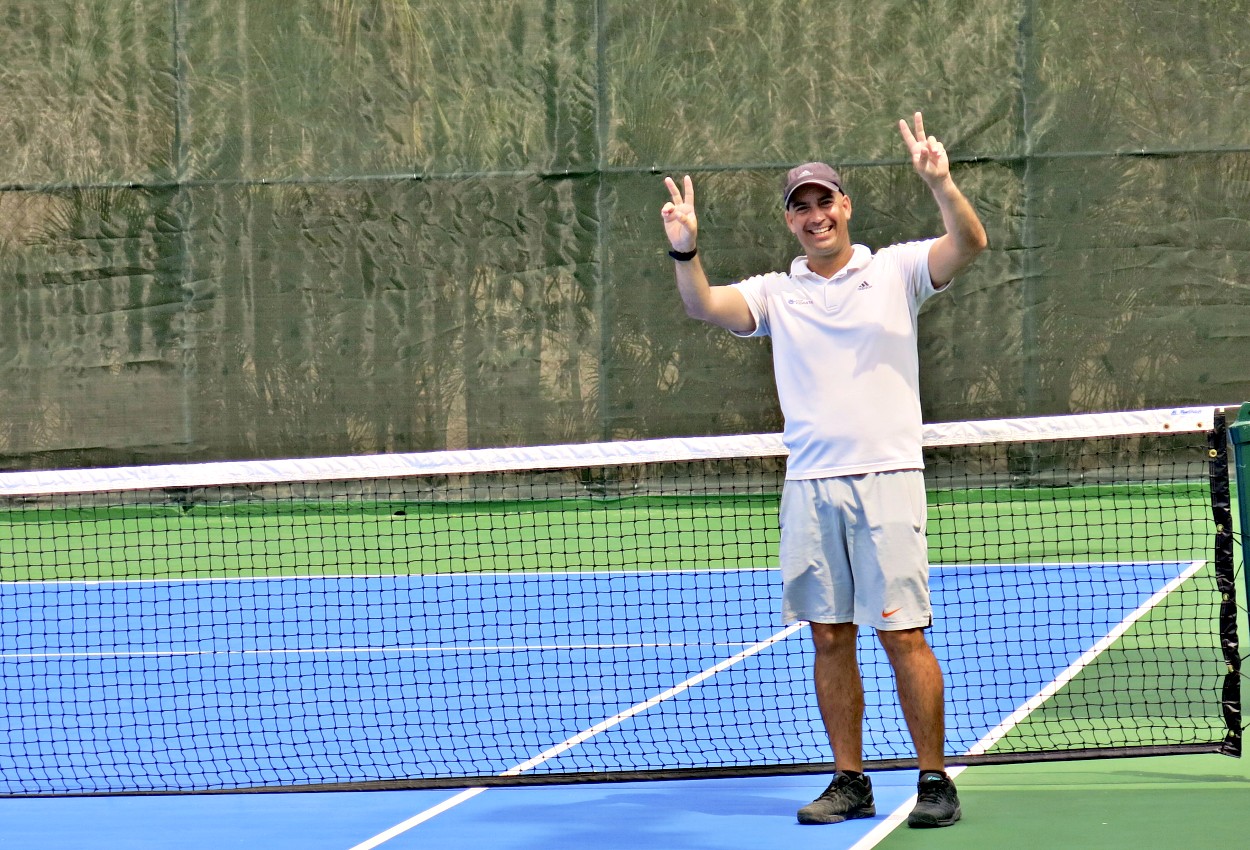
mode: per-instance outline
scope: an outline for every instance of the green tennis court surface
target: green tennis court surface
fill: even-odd
[[[221,504],[197,502],[194,494],[163,494],[164,504],[0,510],[0,580],[170,578],[339,574],[611,569],[688,569],[768,567],[776,564],[778,495],[613,498],[494,502],[377,502],[373,503],[237,501]],[[1153,557],[1161,538],[1204,558],[1210,545],[1210,510],[1201,484],[1138,484],[1002,490],[930,490],[931,562],[1119,561]]]

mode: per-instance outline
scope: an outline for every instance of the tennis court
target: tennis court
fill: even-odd
[[[76,847],[76,827],[48,829],[49,812],[89,812],[96,829],[118,823],[118,846],[159,846],[167,830],[126,831],[135,817],[197,821],[194,840],[226,845],[237,828],[251,840],[272,826],[299,847],[575,846],[610,818],[612,840],[668,846],[871,846],[886,837],[914,789],[909,746],[887,663],[872,635],[862,636],[866,755],[877,779],[879,817],[836,830],[792,830],[794,807],[823,788],[829,749],[808,683],[811,655],[805,626],[778,623],[775,511],[785,456],[755,437],[736,445],[611,445],[553,463],[552,449],[509,450],[506,468],[480,453],[363,460],[386,468],[343,470],[344,458],[292,469],[279,463],[0,476],[5,501],[0,524],[0,694],[6,703],[0,777],[17,836],[39,833]],[[1237,621],[1221,487],[1221,418],[1211,411],[1152,412],[1155,431],[1141,434],[1141,416],[990,423],[979,444],[957,429],[927,433],[935,624],[930,638],[947,674],[948,754],[977,773],[1057,757],[1237,752],[1237,657],[1222,637]],[[351,808],[327,829],[323,810]]]
[[[564,773],[704,767],[709,752],[721,752],[721,766],[748,766],[770,751],[801,763],[826,761],[827,744],[810,693],[791,693],[792,671],[811,668],[804,629],[777,627],[774,613],[754,603],[775,593],[776,571],[760,569],[729,576],[722,571],[628,572],[103,582],[8,583],[1,588],[5,610],[72,608],[74,615],[3,625],[5,688],[30,692],[19,715],[9,717],[0,776],[37,775],[46,793],[117,789],[183,791],[247,784],[268,787],[425,777],[434,765],[471,777],[535,770]],[[934,569],[936,624],[931,638],[950,678],[948,736],[952,753],[985,752],[1053,692],[1083,672],[1125,638],[1139,620],[1166,616],[1169,594],[1187,583],[1210,579],[1199,562],[951,567]],[[865,741],[869,759],[896,758],[903,721],[891,689],[876,688],[867,697],[876,735]],[[878,683],[889,683],[884,655],[872,638],[864,640],[864,665]],[[647,607],[658,597],[703,616],[673,618]],[[1220,718],[1174,718],[1178,744],[1193,739],[1193,726]],[[1098,616],[1073,622],[1066,612],[1074,593]],[[1081,723],[1060,720],[1050,735],[1081,736]],[[83,779],[107,768],[109,787],[91,788]],[[453,642],[439,640],[445,618],[460,624]],[[1114,663],[1123,679],[1148,675],[1121,660]],[[404,740],[438,742],[439,750],[396,747]],[[1004,649],[987,654],[978,647],[988,634]],[[55,722],[62,734],[42,741],[36,733]],[[997,574],[993,584],[972,580],[989,570]],[[205,612],[230,612],[213,622]],[[778,728],[779,708],[789,720]]]
[[[759,777],[530,788],[493,788],[483,793],[444,791],[101,798],[15,799],[0,801],[11,839],[0,838],[0,845],[60,847],[80,847],[85,839],[100,847],[160,847],[176,839],[181,847],[254,846],[316,848],[350,848],[374,840],[384,847],[575,847],[591,839],[601,847],[636,847],[649,840],[660,846],[707,847],[851,847],[882,827],[890,811],[903,805],[911,792],[912,771],[876,774],[879,818],[825,829],[799,828],[792,823],[794,803],[814,794],[824,779],[810,776]],[[350,736],[350,729],[377,731],[378,717],[368,717],[353,693],[335,699],[346,654],[326,647],[331,640],[352,639],[360,656],[373,657],[366,634],[346,632],[330,623],[298,623],[284,615],[304,581],[286,580],[264,594],[274,607],[266,624],[239,629],[244,638],[214,637],[208,653],[289,657],[261,663],[300,663],[337,712],[338,746],[364,754],[370,746],[368,739]],[[1168,606],[1168,589],[1201,578],[1202,565],[1100,565],[1092,575],[1104,593],[1127,601],[1097,629],[1072,629],[1062,651],[1050,646],[1018,661],[1032,667],[1037,680],[1021,686],[1009,665],[985,675],[990,691],[1000,679],[1023,694],[1045,693],[1095,659],[1088,656],[1102,649],[1114,656],[1117,650],[1113,636],[1130,632],[1138,621],[1160,615]],[[1046,584],[1030,582],[1036,569],[1058,570],[1076,576],[1086,572],[1080,565],[1013,568],[1019,591],[1011,607],[958,597],[959,570],[935,569],[935,588],[940,607],[971,605],[998,610],[984,621],[989,629],[1015,621],[1020,642],[1035,642],[1025,610],[1051,617],[1063,617],[1063,599],[1038,599]],[[81,603],[121,622],[136,622],[154,605],[179,624],[177,609],[193,607],[196,585],[164,582],[154,587],[87,585]],[[64,726],[92,733],[66,742],[65,749],[46,760],[45,770],[75,776],[79,764],[70,754],[91,752],[103,762],[102,741],[123,751],[134,748],[133,722],[114,729],[84,727],[67,718]],[[291,761],[290,743],[273,742],[273,753],[241,753],[220,743],[247,737],[246,723],[228,734],[222,730],[193,749],[222,755],[221,764],[179,765],[178,770],[209,778],[233,762],[241,767],[261,759],[272,765]],[[674,575],[590,575],[581,590],[601,592],[615,584],[627,587],[662,582],[689,591],[711,577],[679,573]],[[500,622],[500,627],[527,634],[528,651],[513,647],[459,647],[450,651],[454,659],[463,653],[533,651],[547,663],[553,650],[536,648],[553,640],[551,625]],[[114,666],[128,665],[135,680],[151,673],[136,647],[98,645],[64,653],[86,657],[111,656]],[[580,746],[634,749],[646,735],[647,711],[630,719],[632,728],[621,742],[623,722]],[[1082,763],[1088,793],[1108,797],[1117,782],[1123,783],[1124,762],[1100,762],[1108,776],[1089,779],[1090,768]],[[327,600],[377,593],[382,598],[395,591],[369,586],[377,579],[316,579],[337,587]],[[966,843],[971,829],[1003,828],[976,811],[975,770],[960,781],[973,817],[958,830]],[[734,689],[758,685],[760,675],[781,656],[775,644],[749,657],[758,669],[741,677],[727,673]],[[952,703],[952,741],[982,740],[987,730],[970,728],[965,708]],[[958,664],[967,651],[940,627],[934,639],[948,664]],[[1186,780],[1191,794],[1245,791],[1228,781],[1206,789],[1201,775]],[[413,578],[412,582],[441,599],[455,577]],[[1015,791],[1040,772],[1057,770],[1054,766],[1016,766]],[[88,670],[81,695],[99,687],[98,699],[107,699],[110,684]],[[186,743],[158,738],[145,745],[149,753],[173,753]],[[1128,793],[1130,799],[1149,796],[1151,776],[1137,779]],[[773,710],[762,704],[754,715],[761,729],[776,723]],[[687,650],[684,662],[694,669],[715,659]],[[184,701],[187,694],[152,694],[147,700]],[[1068,777],[1061,792],[1080,795],[1079,781]],[[812,759],[823,758],[819,736],[811,734]],[[594,653],[585,646],[562,652],[568,659]],[[495,712],[477,722],[516,722]],[[1168,767],[1192,757],[1153,760]],[[211,725],[189,716],[187,729]],[[762,634],[770,629],[767,619],[754,626]],[[783,639],[803,645],[802,632]],[[643,665],[622,675],[641,678]],[[272,729],[273,717],[252,719]],[[758,571],[754,579],[773,580],[768,571]],[[996,783],[991,793],[1001,796],[1008,791]],[[255,587],[244,587],[239,591],[255,598]],[[1241,765],[1222,758],[1216,767]],[[309,645],[300,650],[289,645],[302,640]],[[273,651],[276,641],[287,645],[287,650]],[[599,713],[606,717],[614,706],[603,706]],[[552,576],[536,576],[535,581],[551,582]],[[905,834],[886,841],[908,841]],[[402,829],[387,837],[387,827]],[[475,676],[471,665],[460,672]],[[952,679],[965,675],[955,667]],[[222,692],[241,690],[229,684]],[[50,812],[72,812],[63,818]]]

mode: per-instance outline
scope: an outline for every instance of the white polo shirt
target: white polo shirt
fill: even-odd
[[[917,318],[920,306],[936,292],[928,272],[928,255],[933,239],[890,246],[873,254],[868,247],[856,244],[849,264],[828,280],[808,270],[805,256],[794,259],[789,273],[765,273],[732,285],[743,294],[756,321],[756,330],[744,336],[771,336],[776,385],[785,422],[784,441],[789,451],[787,478],[806,479],[923,468]]]

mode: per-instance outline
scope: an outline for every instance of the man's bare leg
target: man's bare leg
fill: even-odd
[[[878,635],[893,668],[901,707],[915,746],[920,770],[944,771],[944,711],[942,674],[937,659],[926,641],[923,630],[918,628],[898,631],[879,630]]]
[[[854,624],[829,624],[811,623],[811,629],[815,649],[814,682],[819,710],[832,747],[835,765],[838,770],[862,772],[862,725],[864,709],[864,691],[858,663],[856,642],[858,627]]]
[[[813,673],[819,709],[832,747],[837,772],[828,786],[816,800],[799,810],[798,821],[805,824],[827,824],[874,816],[876,811],[870,779],[862,773],[862,724],[864,709],[864,697],[856,650],[857,627],[853,624],[827,624],[811,623],[816,654]]]

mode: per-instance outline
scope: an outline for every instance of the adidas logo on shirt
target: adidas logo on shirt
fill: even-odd
[[[868,281],[864,281],[857,287],[857,291],[861,291],[866,290],[872,288],[872,284]]]

